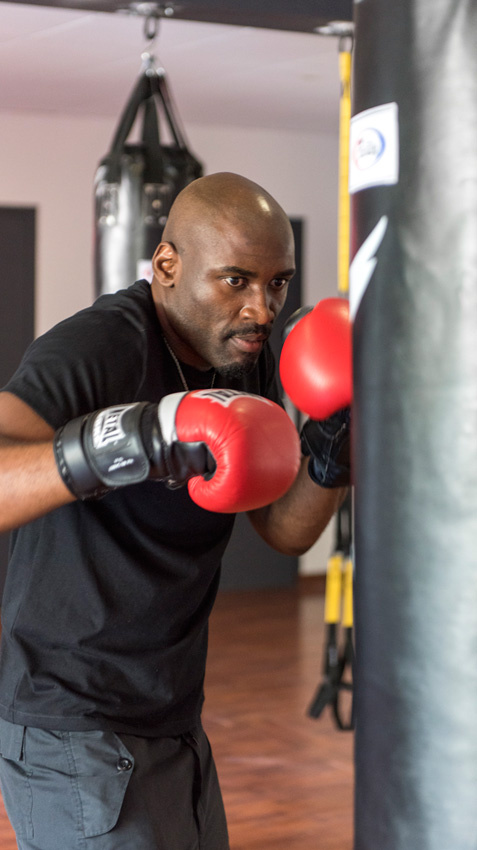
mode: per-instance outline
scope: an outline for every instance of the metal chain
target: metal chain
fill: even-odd
[[[190,391],[179,361],[165,336],[163,335],[164,342],[175,364],[183,386],[186,392]],[[210,388],[214,387],[216,372],[214,371]]]

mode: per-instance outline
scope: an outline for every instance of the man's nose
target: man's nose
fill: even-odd
[[[276,314],[272,294],[261,289],[253,291],[249,290],[247,293],[244,305],[241,309],[241,317],[257,324],[262,325],[266,325],[274,321]]]

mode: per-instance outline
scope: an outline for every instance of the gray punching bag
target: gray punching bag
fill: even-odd
[[[355,481],[356,629],[356,747],[355,850],[477,850],[477,2],[471,0],[361,0],[355,3],[354,101],[350,137],[350,180],[353,238],[350,283],[354,360],[353,452]]]
[[[113,292],[129,286],[144,273],[161,238],[170,207],[175,197],[188,183],[202,175],[202,165],[189,151],[175,113],[163,70],[156,71],[150,67],[141,74],[121,116],[109,151],[99,164],[95,177],[95,295]],[[133,127],[141,125],[140,139],[134,143],[127,141]],[[161,126],[167,130],[170,140],[166,145],[161,142]]]

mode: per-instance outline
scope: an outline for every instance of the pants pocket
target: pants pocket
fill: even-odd
[[[30,784],[29,773],[23,762],[23,743],[25,728],[0,720],[0,787],[6,811],[12,826],[18,838],[29,839],[33,838],[32,807],[32,793]]]
[[[102,835],[111,831],[117,824],[126,792],[134,767],[134,758],[116,734],[110,732],[92,731],[66,733],[64,740],[72,781],[78,797],[82,823],[82,830],[85,838]]]
[[[87,839],[106,834],[116,826],[123,804],[125,795],[134,767],[134,758],[115,733],[99,731],[79,732],[62,732],[6,724],[2,721],[0,725],[0,780],[6,809],[17,838],[21,840],[34,841],[35,848],[47,848],[51,850],[85,850]]]
[[[29,781],[20,764],[0,756],[0,787],[6,811],[12,827],[17,837],[31,839],[33,838],[32,812],[32,795]]]

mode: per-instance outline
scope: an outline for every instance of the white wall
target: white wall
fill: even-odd
[[[0,119],[0,206],[34,206],[37,210],[36,334],[42,333],[61,319],[91,303],[93,296],[93,200],[92,183],[97,162],[107,150],[115,127],[111,120],[19,113],[2,113]],[[304,302],[311,303],[336,292],[337,195],[338,175],[338,132],[318,136],[285,130],[281,131],[193,125],[186,128],[191,149],[204,162],[207,173],[224,170],[241,173],[261,184],[280,202],[288,214],[304,219]],[[303,573],[323,572],[332,543],[331,527],[316,545],[302,560],[300,568]]]
[[[0,122],[0,204],[33,206],[37,208],[36,333],[42,333],[58,321],[92,301],[92,177],[97,159],[108,142],[110,133],[110,121],[93,121],[71,118],[53,118],[45,115],[1,114]]]

